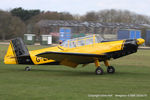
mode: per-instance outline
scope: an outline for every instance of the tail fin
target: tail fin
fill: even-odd
[[[18,38],[14,39],[10,41],[10,46],[9,44],[8,50],[5,56],[4,61],[5,64],[29,64],[33,63],[30,57],[28,50],[25,45],[22,39],[21,38]]]

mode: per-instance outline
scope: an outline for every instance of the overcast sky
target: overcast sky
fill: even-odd
[[[25,9],[38,9],[48,11],[56,11],[60,12],[65,11],[69,12],[73,14],[78,14],[82,15],[89,11],[99,11],[105,9],[116,9],[127,10],[140,14],[142,14],[150,16],[150,0],[0,0],[0,9],[5,10],[9,10],[17,7],[21,7]]]

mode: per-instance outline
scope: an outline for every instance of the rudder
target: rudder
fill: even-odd
[[[28,50],[25,45],[22,39],[21,38],[17,38],[12,40],[11,39],[9,47],[4,59],[4,63],[7,64],[33,64],[33,63],[30,57]]]

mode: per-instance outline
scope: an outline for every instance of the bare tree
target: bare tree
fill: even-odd
[[[0,39],[5,40],[5,39],[9,39],[17,36],[22,36],[25,31],[25,24],[18,18],[13,16],[8,12],[0,11]]]
[[[83,20],[81,21],[97,21],[99,19],[97,13],[93,11],[89,12],[87,12],[84,16],[83,15],[81,19]]]
[[[85,21],[96,21],[100,22],[113,23],[131,23],[135,24],[148,23],[146,24],[150,23],[150,18],[147,16],[142,15],[131,12],[127,10],[118,10],[113,9],[109,10],[104,10],[96,12],[87,12],[87,15],[86,13],[83,17],[82,15],[82,20]]]

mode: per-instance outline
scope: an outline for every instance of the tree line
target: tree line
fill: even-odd
[[[19,36],[23,36],[23,34],[28,33],[35,33],[35,35],[38,28],[39,27],[35,24],[41,20],[68,20],[87,21],[99,22],[108,23],[120,23],[137,24],[150,24],[150,20],[149,16],[148,16],[137,14],[136,13],[125,10],[117,10],[113,9],[109,10],[102,10],[97,12],[93,11],[88,12],[84,15],[75,15],[71,14],[68,12],[60,12],[46,11],[42,11],[37,9],[29,10],[24,9],[20,7],[19,8],[15,8],[9,11],[4,11],[0,10],[0,40],[5,40],[13,38]]]

